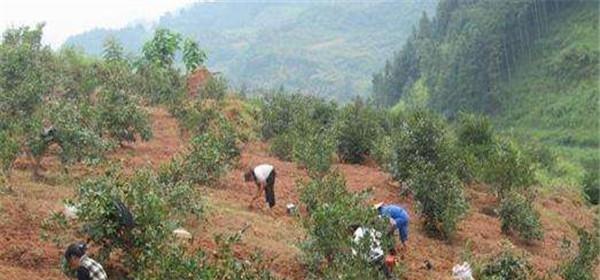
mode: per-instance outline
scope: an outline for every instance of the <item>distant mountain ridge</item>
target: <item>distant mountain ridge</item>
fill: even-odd
[[[432,13],[438,1],[412,1],[389,2],[377,1],[362,3],[319,2],[283,3],[262,2],[258,3],[213,2],[193,4],[181,10],[164,15],[158,21],[155,27],[166,27],[196,39],[208,53],[208,65],[211,70],[223,72],[234,85],[252,88],[272,88],[283,86],[287,89],[304,91],[344,101],[356,95],[366,96],[370,91],[372,74],[382,67],[383,61],[402,45],[423,12]],[[101,55],[103,40],[112,35],[122,42],[128,51],[138,53],[144,41],[150,38],[153,31],[139,24],[117,29],[96,29],[68,38],[64,45],[82,47],[88,54]]]

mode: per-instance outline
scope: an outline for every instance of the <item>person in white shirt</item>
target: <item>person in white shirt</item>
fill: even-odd
[[[381,232],[371,228],[362,227],[358,225],[352,225],[349,230],[353,231],[353,242],[355,246],[359,246],[365,242],[364,240],[367,236],[371,237],[367,241],[369,246],[369,250],[368,254],[360,256],[370,263],[374,265],[379,267],[383,272],[386,278],[390,278],[391,274],[384,262],[384,252],[381,245],[381,240],[380,242],[382,236]],[[357,248],[355,247],[352,250],[353,255],[356,256],[358,255]]]
[[[257,199],[260,197],[260,194],[264,189],[265,199],[270,208],[275,207],[275,198],[274,187],[276,174],[275,170],[273,166],[268,164],[261,164],[251,169],[244,174],[244,178],[246,182],[254,181],[255,185],[257,186],[257,190],[256,194],[253,198],[250,203],[250,207],[252,207]]]

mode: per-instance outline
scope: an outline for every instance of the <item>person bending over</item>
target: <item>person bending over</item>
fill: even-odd
[[[265,199],[270,208],[275,207],[275,194],[274,189],[276,173],[274,167],[268,164],[261,164],[246,172],[244,176],[245,181],[249,182],[253,181],[257,188],[256,194],[251,201],[249,206],[253,207],[254,203],[260,196],[261,191],[264,191]]]

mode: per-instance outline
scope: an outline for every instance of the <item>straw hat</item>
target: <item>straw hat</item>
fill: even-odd
[[[382,205],[383,206],[384,203],[382,202],[380,202],[373,205],[374,210],[375,209],[379,209]]]

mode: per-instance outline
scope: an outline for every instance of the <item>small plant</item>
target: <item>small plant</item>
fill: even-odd
[[[513,142],[507,139],[504,139],[494,144],[489,161],[486,165],[485,172],[486,181],[491,183],[495,187],[497,195],[500,199],[510,192],[515,191],[523,192],[529,190],[531,186],[535,183],[535,167],[531,159]]]
[[[483,266],[480,273],[476,273],[475,279],[492,280],[500,279],[505,280],[525,280],[532,279],[533,271],[531,266],[525,257],[525,256],[516,254],[512,245],[504,245],[503,251],[489,260]]]
[[[291,135],[295,139],[294,144],[292,157],[294,161],[299,163],[305,167],[308,171],[310,176],[318,176],[325,173],[330,169],[332,161],[332,156],[335,149],[335,144],[332,133],[328,130],[324,129],[311,128],[308,132],[302,133],[298,130],[294,130]]]
[[[223,100],[227,92],[228,88],[228,84],[226,79],[220,76],[216,76],[218,77],[213,77],[209,78],[203,86],[198,89],[198,94],[199,98],[204,99],[211,99],[219,101]]]
[[[446,125],[440,117],[421,108],[409,114],[399,130],[393,134],[394,140],[390,168],[395,180],[407,182],[412,190],[419,205],[420,213],[425,219],[425,229],[432,234],[447,239],[451,238],[458,223],[467,209],[467,204],[465,199],[461,182],[457,179],[458,169],[458,158],[452,142],[447,134]]]
[[[433,235],[446,239],[450,239],[455,233],[458,223],[462,218],[468,209],[468,205],[464,195],[462,186],[455,174],[446,171],[438,172],[433,165],[422,165],[418,168],[422,171],[416,176],[409,181],[410,186],[418,203],[420,215],[424,218],[424,228]]]
[[[595,275],[594,268],[598,265],[600,253],[600,239],[597,232],[597,228],[591,232],[589,232],[580,227],[577,231],[579,239],[578,250],[577,254],[571,257],[561,266],[559,270],[562,277],[567,280],[591,280],[596,279],[597,275]],[[571,255],[572,249],[569,244],[565,249],[567,255]]]
[[[20,150],[20,144],[16,141],[15,137],[10,135],[8,131],[4,131],[0,130],[0,143],[2,143],[0,146],[0,176],[3,175],[9,177],[12,166],[17,157]]]
[[[599,174],[597,170],[589,170],[584,174],[583,185],[583,190],[585,197],[590,203],[594,205],[598,205],[600,201],[600,178]]]
[[[294,147],[293,137],[288,133],[282,133],[272,138],[270,149],[271,154],[272,154],[283,160],[288,161],[292,160],[293,147]]]
[[[539,240],[543,239],[543,229],[540,220],[540,215],[534,208],[532,199],[529,199],[522,195],[515,192],[508,194],[502,199],[499,212],[501,221],[501,228],[503,233],[507,234],[514,230],[519,234],[519,236],[528,241]]]
[[[458,141],[461,145],[466,146],[472,146],[489,145],[493,142],[494,138],[494,132],[491,124],[488,118],[482,115],[477,115],[464,113],[460,113],[458,120],[458,130],[457,128]]]
[[[301,184],[301,200],[308,210],[308,215],[302,222],[309,236],[302,247],[304,254],[303,258],[309,269],[310,277],[319,278],[325,275],[340,277],[351,280],[355,276],[360,275],[369,279],[377,278],[379,271],[364,260],[349,253],[352,247],[352,233],[349,229],[351,225],[356,224],[372,228],[382,232],[387,224],[384,220],[378,219],[376,214],[368,206],[364,206],[365,193],[351,193],[346,188],[344,179],[341,174],[334,172]],[[392,240],[385,234],[382,238],[382,245],[385,250],[392,247]],[[368,252],[367,244],[359,248],[359,251]],[[323,260],[327,260],[326,266],[322,265]]]
[[[99,91],[98,114],[98,119],[102,131],[107,134],[110,138],[116,140],[119,144],[123,141],[132,142],[136,142],[136,134],[144,141],[148,141],[152,136],[152,132],[150,124],[150,119],[148,113],[141,108],[128,96],[122,92],[112,91]]]
[[[374,144],[374,139],[376,139],[379,132],[377,120],[374,111],[359,99],[352,104],[348,105],[342,109],[336,123],[337,140],[337,153],[342,161],[353,163],[361,163],[371,154]]]

